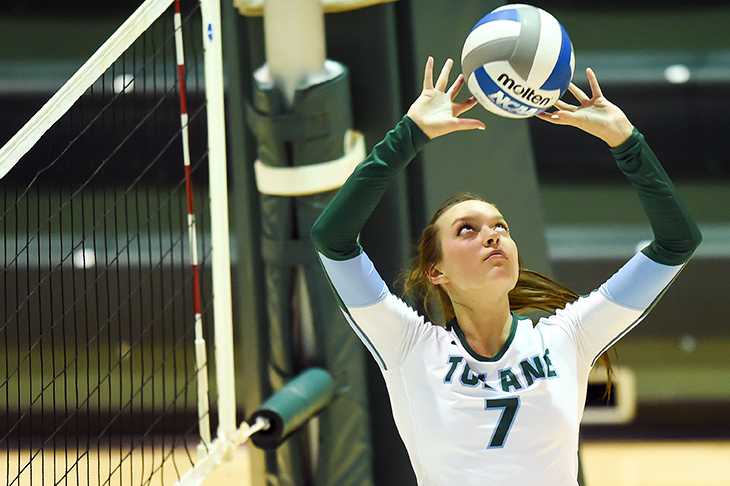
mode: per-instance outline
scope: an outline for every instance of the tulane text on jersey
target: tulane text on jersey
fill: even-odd
[[[556,378],[558,374],[549,357],[549,349],[545,349],[544,354],[535,356],[530,359],[524,359],[519,364],[519,371],[509,367],[497,371],[499,388],[504,392],[517,391],[531,386],[538,380]],[[456,375],[462,385],[472,388],[477,387],[481,381],[483,389],[495,389],[488,383],[489,379],[486,373],[476,374],[471,370],[463,356],[459,355],[450,355],[446,363],[448,367],[443,380],[444,384],[451,384]]]

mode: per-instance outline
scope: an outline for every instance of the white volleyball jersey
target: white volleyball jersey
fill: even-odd
[[[589,370],[599,355],[640,321],[681,269],[702,240],[699,230],[683,205],[658,161],[636,128],[625,142],[611,150],[623,172],[635,188],[652,225],[655,240],[595,291],[532,326],[529,320],[513,318],[510,337],[494,358],[484,358],[471,350],[455,321],[444,329],[428,322],[390,292],[356,239],[389,184],[429,139],[406,114],[357,168],[320,215],[312,230],[313,241],[346,318],[380,366],[388,388],[395,422],[410,456],[420,486],[496,485],[501,486],[576,486],[578,430],[583,411]]]
[[[541,320],[534,326],[529,319],[514,316],[510,336],[499,353],[491,358],[480,356],[470,348],[457,323],[444,327],[433,325],[388,290],[366,254],[344,261],[331,260],[320,254],[323,265],[342,303],[347,320],[380,365],[390,396],[395,423],[405,444],[420,486],[515,485],[577,485],[578,430],[583,411],[589,372],[597,357],[638,322],[683,266],[662,265],[639,253],[599,289]]]

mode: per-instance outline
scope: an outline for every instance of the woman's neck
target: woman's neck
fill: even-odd
[[[508,298],[505,294],[505,297],[496,301],[486,302],[481,301],[469,303],[462,301],[452,301],[456,319],[467,341],[474,351],[483,356],[490,358],[495,356],[500,351],[510,335],[512,319],[510,311]]]

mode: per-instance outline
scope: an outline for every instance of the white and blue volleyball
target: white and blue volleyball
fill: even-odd
[[[462,53],[462,71],[470,91],[487,110],[500,116],[512,118],[525,118],[533,116],[552,106],[568,88],[574,74],[575,60],[572,44],[567,33],[560,23],[549,13],[534,6],[519,4],[511,4],[497,8],[482,18],[467,36]]]

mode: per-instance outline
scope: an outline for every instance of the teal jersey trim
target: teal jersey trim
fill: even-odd
[[[512,322],[509,336],[498,353],[492,357],[486,357],[478,353],[471,347],[457,322],[455,318],[450,321],[446,326],[446,329],[453,328],[462,345],[471,356],[475,359],[482,362],[496,362],[501,359],[509,348],[515,337],[518,324],[519,317],[512,312]]]
[[[384,370],[388,369],[384,360],[375,346],[367,335],[355,320],[351,314],[347,306],[343,300],[335,285],[326,269],[326,267],[323,263],[324,273],[336,299],[338,305],[352,329],[370,352],[380,367]]]
[[[671,181],[650,148],[646,143],[643,135],[635,127],[632,134],[623,144],[611,149],[619,168],[627,177],[636,190],[654,232],[654,241],[641,251],[653,261],[666,265],[679,265],[687,262],[701,242],[702,238],[699,228],[688,212]]]

